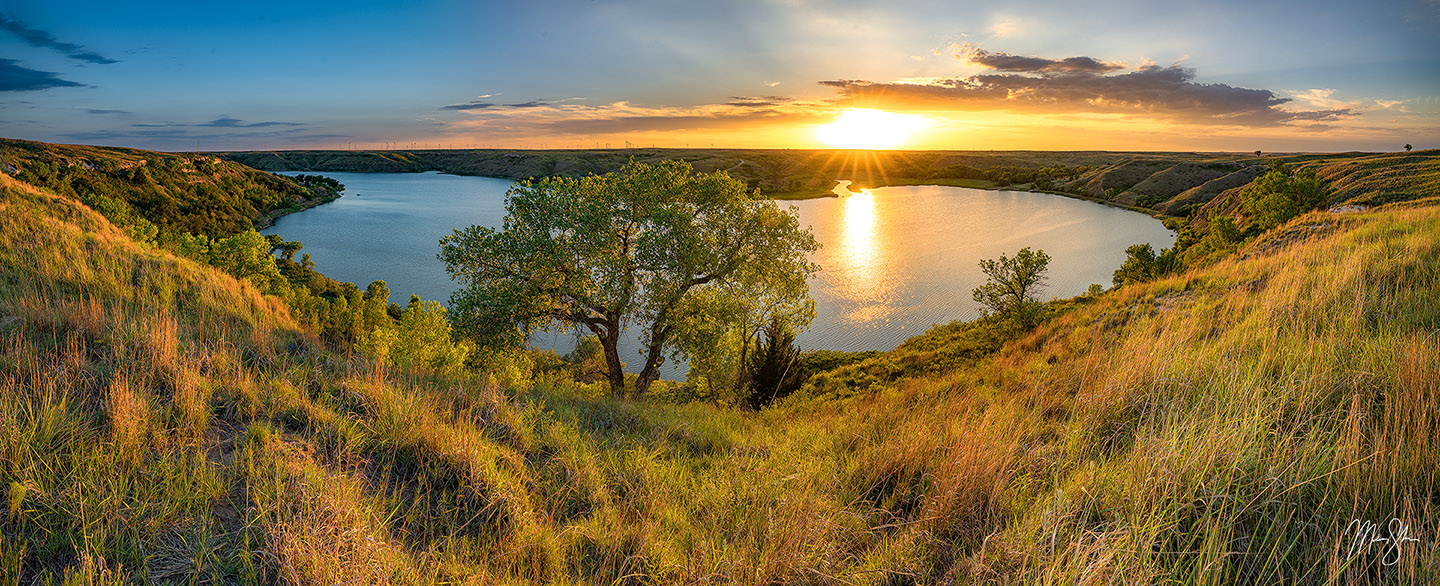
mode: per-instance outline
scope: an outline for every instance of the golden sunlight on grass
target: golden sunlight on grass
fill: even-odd
[[[817,127],[815,133],[816,138],[836,148],[851,149],[886,149],[895,147],[907,140],[913,133],[925,127],[930,123],[925,117],[887,112],[881,110],[852,108],[839,115],[833,122]]]

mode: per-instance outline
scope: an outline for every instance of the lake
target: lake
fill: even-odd
[[[1078,296],[1093,282],[1109,286],[1112,272],[1123,262],[1127,245],[1147,242],[1157,250],[1173,245],[1175,235],[1151,216],[1090,202],[1047,194],[934,186],[879,187],[842,197],[780,203],[797,208],[802,226],[811,226],[822,247],[812,259],[823,268],[811,281],[811,293],[817,304],[817,320],[797,341],[803,349],[887,350],[937,324],[977,318],[979,311],[970,291],[986,281],[977,261],[1012,254],[1024,246],[1044,250],[1051,256],[1044,298]],[[330,277],[363,286],[378,279],[388,282],[394,302],[403,304],[411,293],[445,302],[456,288],[437,257],[439,239],[455,228],[476,224],[498,228],[504,217],[504,196],[511,180],[429,173],[323,173],[347,185],[340,200],[283,217],[263,232],[301,241],[319,270]],[[643,364],[638,341],[631,337],[621,347],[622,357],[633,372]],[[537,344],[567,351],[574,338],[542,338]],[[667,378],[684,378],[684,364],[668,364]]]

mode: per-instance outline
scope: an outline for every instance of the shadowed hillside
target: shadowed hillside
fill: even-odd
[[[673,404],[664,393],[633,400],[613,399],[559,370],[438,372],[393,368],[335,349],[252,283],[141,243],[78,201],[0,175],[0,478],[7,506],[0,527],[0,583],[235,583],[239,584],[440,583],[768,584],[1151,583],[1432,583],[1440,574],[1440,483],[1440,304],[1440,200],[1431,197],[1348,214],[1308,212],[1200,268],[1049,306],[1045,322],[1031,331],[991,337],[984,323],[943,325],[895,350],[836,368],[779,407],[758,412],[711,404]],[[1427,173],[1392,175],[1390,164],[1429,168],[1430,155],[1409,160],[1316,163],[1349,199],[1434,188]],[[1352,551],[1355,519],[1386,525],[1393,518],[1421,540],[1400,543],[1393,562],[1380,547]]]

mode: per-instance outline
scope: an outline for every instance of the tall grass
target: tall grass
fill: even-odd
[[[587,386],[546,376],[499,386],[492,375],[396,375],[363,359],[327,350],[275,300],[217,271],[133,242],[81,205],[0,177],[0,497],[0,583],[335,584],[339,583],[1142,584],[1432,583],[1437,576],[1440,356],[1440,208],[1430,202],[1345,216],[1305,215],[1235,259],[1068,305],[1040,328],[1004,343],[993,355],[834,385],[864,391],[795,400],[759,414],[713,405],[610,398]],[[1353,520],[1387,524],[1393,517],[1411,529],[1393,561],[1378,547],[1352,552]]]

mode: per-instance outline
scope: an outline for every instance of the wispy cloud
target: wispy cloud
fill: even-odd
[[[85,87],[83,84],[59,78],[55,73],[30,69],[21,65],[17,61],[12,59],[0,58],[0,92],[27,91],[34,91],[57,87]]]
[[[471,102],[453,104],[439,107],[443,110],[453,110],[457,111],[476,110],[486,109],[495,107],[496,103],[487,102],[473,101]]]
[[[791,98],[783,96],[732,96],[725,105],[743,108],[767,108],[789,103],[795,101]]]
[[[256,128],[276,126],[303,126],[305,123],[293,122],[283,122],[271,121],[250,123],[246,123],[241,120],[226,116],[224,116],[208,122],[193,125],[199,127],[234,128]]]
[[[473,113],[473,118],[447,123],[447,129],[456,132],[484,131],[492,134],[597,136],[629,133],[731,129],[753,126],[759,123],[776,124],[817,123],[827,119],[834,109],[820,102],[795,100],[779,96],[735,97],[726,102],[696,106],[642,106],[623,101],[602,105],[546,103],[520,108],[485,110]]]
[[[561,103],[585,99],[580,97],[574,97],[555,100],[543,99],[536,99],[523,102],[507,104],[498,104],[493,102],[481,101],[486,98],[491,98],[504,94],[484,94],[469,102],[460,103],[441,106],[440,110],[462,111],[485,110],[495,108],[510,108],[519,109],[543,107]]]
[[[114,109],[86,109],[86,113],[94,115],[106,115],[129,116],[133,114],[132,112],[126,110]]]
[[[35,47],[51,49],[63,54],[70,58],[96,64],[117,64],[117,60],[107,58],[78,44],[60,41],[50,33],[45,31],[31,28],[19,20],[7,15],[0,15],[0,29],[9,32],[28,44]]]

